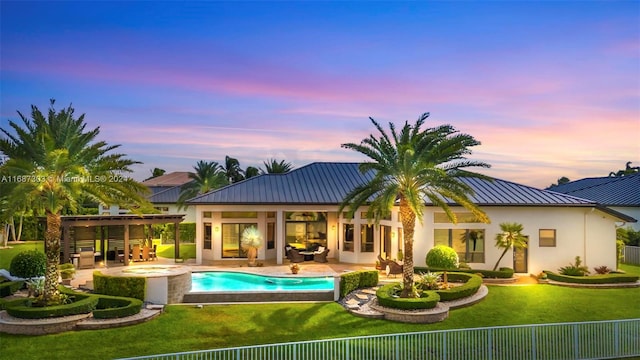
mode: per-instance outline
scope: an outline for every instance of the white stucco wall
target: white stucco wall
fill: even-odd
[[[515,222],[523,225],[525,235],[529,236],[528,257],[528,273],[538,273],[543,270],[557,271],[558,268],[573,262],[576,256],[580,256],[584,263],[593,271],[593,267],[604,265],[614,269],[616,265],[615,252],[615,219],[604,213],[590,208],[566,207],[484,207],[491,220],[491,224],[433,224],[433,213],[439,209],[429,209],[425,214],[424,227],[417,225],[414,250],[415,266],[425,266],[426,253],[433,247],[433,228],[485,229],[485,263],[470,263],[471,267],[481,269],[492,269],[502,252],[494,246],[496,234],[500,232],[500,222]],[[556,229],[556,247],[539,247],[539,229]],[[499,266],[513,267],[513,253],[510,249],[501,261]]]
[[[434,228],[485,229],[485,263],[471,263],[472,268],[492,270],[502,251],[494,246],[496,234],[500,232],[500,222],[516,222],[524,225],[524,234],[529,237],[528,258],[528,273],[536,274],[543,270],[557,271],[559,267],[572,263],[576,256],[580,256],[583,261],[592,271],[594,267],[605,265],[613,269],[616,265],[615,244],[615,226],[617,219],[598,210],[581,207],[484,207],[492,222],[488,224],[477,223],[457,224],[433,224],[434,213],[443,211],[436,208],[426,208],[423,225],[416,224],[414,247],[414,266],[425,266],[425,256],[434,245],[433,234]],[[355,225],[354,251],[344,251],[342,241],[342,225],[345,220],[337,218],[337,207],[327,206],[284,206],[275,208],[271,206],[234,206],[224,208],[225,211],[257,211],[259,215],[258,219],[224,219],[228,222],[248,222],[257,223],[261,233],[266,234],[266,211],[277,211],[279,223],[283,224],[283,214],[287,211],[328,211],[327,232],[327,243],[330,250],[329,257],[346,263],[367,264],[374,264],[380,251],[379,229],[375,227],[374,242],[374,252],[360,253],[360,224],[366,223],[366,219],[360,219],[358,215],[352,220]],[[196,230],[197,264],[210,260],[223,260],[221,254],[221,207],[205,205],[195,207]],[[258,253],[258,260],[276,259],[282,262],[284,247],[284,226],[276,226],[276,244],[274,249],[261,248]],[[384,220],[380,224],[391,226],[393,231],[391,257],[395,259],[397,249],[402,246],[401,237],[398,233],[399,224],[397,210],[393,212],[392,221]],[[539,247],[539,229],[556,229],[556,247]],[[213,250],[202,250],[203,242],[203,221],[212,222]],[[501,261],[499,266],[513,267],[513,253],[510,249]],[[204,211],[211,211],[214,216],[210,219],[201,219]],[[463,211],[462,207],[456,211]]]

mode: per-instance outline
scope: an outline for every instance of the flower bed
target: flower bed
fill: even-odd
[[[548,279],[559,282],[582,284],[610,284],[633,283],[637,282],[639,280],[639,276],[615,273],[587,276],[574,276],[558,274],[551,271],[545,271],[543,272],[547,275]]]

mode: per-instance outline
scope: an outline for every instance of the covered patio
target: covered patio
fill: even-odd
[[[118,248],[123,250],[123,264],[128,266],[130,258],[130,246],[132,240],[144,241],[150,233],[152,224],[174,224],[175,259],[179,258],[180,251],[179,246],[180,240],[179,225],[184,219],[184,214],[152,214],[132,215],[78,215],[62,217],[61,262],[65,263],[79,257],[82,249],[91,249],[94,253],[94,260],[109,261],[112,253],[114,261],[118,261]]]

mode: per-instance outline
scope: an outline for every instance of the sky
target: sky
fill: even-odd
[[[134,165],[133,178],[144,180],[155,166],[169,171],[191,171],[198,160],[223,162],[226,155],[239,159],[241,166],[261,166],[270,159],[284,160],[298,167],[317,161],[364,161],[362,154],[340,147],[345,143],[357,143],[375,132],[370,116],[387,128],[390,121],[400,127],[406,120],[413,124],[421,113],[430,112],[426,127],[448,124],[480,141],[469,158],[493,165],[477,171],[494,177],[544,189],[564,175],[572,180],[602,176],[625,167],[628,160],[640,167],[640,1],[588,1],[325,2],[303,1],[222,2],[48,1],[0,1],[0,127],[7,130],[9,120],[19,121],[17,110],[28,115],[32,104],[45,111],[54,97],[58,110],[71,104],[91,127],[100,127],[99,140],[121,145],[118,151],[144,164]]]

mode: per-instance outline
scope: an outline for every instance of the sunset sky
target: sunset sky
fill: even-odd
[[[92,127],[101,126],[101,139],[121,146],[120,151],[145,164],[136,166],[134,177],[142,181],[155,166],[170,171],[190,171],[199,159],[223,162],[226,154],[239,159],[242,167],[259,166],[270,158],[288,161],[297,167],[316,161],[363,161],[363,157],[339,144],[359,141],[374,131],[369,116],[384,124],[414,122],[421,113],[430,111],[429,126],[448,123],[482,141],[470,158],[491,163],[492,169],[480,171],[495,177],[537,187],[546,187],[563,175],[575,180],[585,177],[605,176],[631,162],[640,167],[640,1],[450,2],[30,2],[0,1],[0,127],[7,129],[9,119],[18,120],[17,111],[28,114],[32,104],[46,111],[50,98],[55,98],[58,109],[71,103]]]

